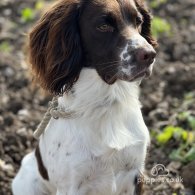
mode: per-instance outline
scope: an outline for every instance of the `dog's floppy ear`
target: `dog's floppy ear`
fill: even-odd
[[[158,45],[155,39],[152,35],[151,28],[151,22],[152,18],[150,13],[147,8],[144,2],[142,1],[144,0],[135,0],[136,5],[140,13],[142,14],[143,18],[143,22],[142,27],[141,34],[148,42],[149,43],[155,48]]]
[[[73,85],[77,80],[82,67],[82,51],[80,39],[78,23],[79,11],[79,0],[61,0],[47,11],[42,17],[37,24],[30,33],[29,40],[29,58],[35,77],[39,81],[41,86],[45,89],[54,94],[61,94],[70,90]]]

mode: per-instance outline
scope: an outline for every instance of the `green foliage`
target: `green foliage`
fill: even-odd
[[[35,4],[35,6],[33,8],[27,7],[21,10],[21,18],[23,22],[30,22],[35,19],[35,17],[38,11],[42,9],[44,5],[44,2],[42,1],[37,1]]]
[[[27,8],[22,9],[21,13],[21,17],[24,22],[28,22],[32,21],[35,17],[35,11],[31,8],[27,7]]]
[[[152,33],[157,39],[160,35],[165,34],[169,36],[171,35],[171,26],[166,20],[159,17],[154,17],[152,21]]]
[[[178,119],[183,122],[185,122],[186,121],[189,127],[193,130],[195,130],[195,117],[190,114],[190,112],[182,112],[178,115]]]
[[[170,155],[169,154],[170,159],[177,161],[181,161],[183,163],[188,163],[194,160],[195,160],[195,144],[191,145],[187,144],[186,145],[182,145],[177,149],[172,151]]]
[[[172,151],[170,155],[169,154],[170,159],[178,161],[180,161],[183,163],[187,163],[192,161],[195,160],[195,146],[194,141],[195,143],[195,132],[193,131],[189,131],[185,130],[182,128],[180,127],[168,126],[163,129],[163,130],[160,134],[156,135],[156,140],[157,140],[159,144],[163,145],[167,143],[172,139],[179,142],[180,144],[178,148]],[[185,112],[180,115],[181,119],[182,117],[186,118],[186,116],[188,117],[190,116],[185,114],[187,113]]]
[[[175,138],[177,140],[181,140],[185,142],[191,142],[194,138],[195,137],[193,133],[189,131],[187,131],[180,127],[168,126],[163,129],[163,130],[160,134],[156,136],[158,143],[162,144],[166,144],[170,139]]]
[[[193,116],[189,116],[187,119],[190,127],[194,130],[195,130],[195,117]]]
[[[9,43],[10,42],[4,41],[1,43],[0,44],[0,51],[3,52],[7,52],[7,53],[11,52],[11,47]]]
[[[189,100],[194,101],[195,99],[195,92],[189,92],[184,95],[184,100],[187,101]]]
[[[166,127],[163,131],[163,132],[158,135],[157,136],[157,140],[160,144],[164,144],[168,142],[172,137],[174,132],[174,127],[170,126]]]
[[[195,142],[195,136],[194,132],[185,130],[182,128],[180,127],[169,126],[165,127],[161,133],[156,136],[156,138],[159,144],[165,144],[170,140],[173,138],[176,140],[183,141],[183,142],[192,143],[194,140]]]
[[[154,8],[153,9],[158,7],[162,4],[166,3],[168,1],[166,0],[152,0],[150,3],[150,7]]]
[[[35,5],[35,9],[37,10],[41,10],[44,6],[44,2],[42,1],[37,1]]]

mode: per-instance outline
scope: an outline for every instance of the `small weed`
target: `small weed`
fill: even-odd
[[[37,12],[43,8],[44,6],[44,2],[40,0],[36,2],[34,7],[33,8],[27,7],[21,10],[21,20],[26,23],[29,22],[33,21],[35,19]]]
[[[182,162],[183,163],[188,163],[195,160],[195,144],[192,145],[188,144],[184,144],[186,145],[182,145],[177,149],[172,151],[170,155],[169,154],[169,158],[173,160]]]
[[[184,100],[193,100],[194,102],[195,98],[195,92],[189,92],[184,95]]]
[[[189,131],[185,130],[182,128],[180,127],[168,126],[163,129],[163,130],[160,134],[156,135],[156,139],[159,144],[162,145],[163,145],[167,143],[172,139],[176,141],[179,141],[180,144],[178,148],[173,150],[170,154],[169,157],[170,159],[182,162],[183,163],[187,163],[193,161],[191,160],[195,160],[195,143],[194,145],[195,139],[195,132],[193,131]],[[183,114],[182,117],[186,117],[186,114]]]
[[[195,140],[195,133],[193,131],[189,131],[185,130],[182,128],[180,127],[169,126],[165,127],[161,133],[156,136],[156,138],[159,144],[165,144],[170,140],[173,138],[176,140],[181,141],[188,143],[193,143]]]
[[[7,53],[11,52],[11,47],[9,43],[10,42],[4,41],[0,43],[0,51],[3,52],[7,52]]]
[[[185,111],[187,112],[182,112],[178,114],[178,117],[177,117],[179,121],[186,122],[187,122],[188,126],[193,130],[195,130],[195,116],[191,115],[190,112]]]
[[[152,33],[157,39],[160,35],[164,34],[168,36],[172,35],[171,34],[171,25],[165,20],[159,17],[154,17],[152,21]]]
[[[32,21],[35,17],[35,11],[32,9],[27,7],[27,8],[22,9],[21,13],[21,17],[22,21],[27,22],[28,22]]]
[[[44,2],[42,1],[37,1],[35,5],[35,9],[37,10],[41,10],[44,6]]]
[[[157,139],[158,143],[163,144],[167,143],[173,136],[173,135],[175,128],[171,126],[166,127],[163,131],[163,132],[158,135],[157,134]]]
[[[164,4],[168,1],[166,0],[152,0],[150,3],[150,7],[154,9],[159,7],[161,4]]]

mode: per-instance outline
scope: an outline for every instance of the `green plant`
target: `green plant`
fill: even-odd
[[[152,7],[154,9],[158,7],[162,4],[166,3],[168,1],[166,0],[152,0],[150,3],[150,7]]]
[[[166,127],[159,135],[158,134],[156,138],[157,138],[158,143],[163,144],[167,143],[172,137],[173,136],[174,128],[175,127],[170,126]]]
[[[172,139],[179,142],[180,144],[178,148],[170,152],[169,158],[173,160],[180,161],[183,163],[187,163],[193,161],[191,160],[195,160],[195,143],[194,145],[195,137],[195,132],[193,131],[189,131],[185,130],[182,128],[180,127],[168,126],[166,127],[165,127],[161,133],[156,135],[156,139],[159,144],[162,145],[166,144],[167,143]]]
[[[187,141],[191,141],[189,140],[194,139],[194,135],[193,134],[191,135],[192,132],[187,131],[180,127],[168,126],[166,127],[165,127],[161,133],[156,136],[156,138],[158,142],[158,143],[162,144],[166,144],[171,138],[174,138],[178,140]]]
[[[172,151],[170,155],[169,154],[170,159],[177,161],[181,161],[183,163],[188,163],[194,160],[195,160],[195,144],[192,145],[188,144],[184,144],[186,145],[182,145],[177,149]]]
[[[44,6],[44,2],[41,0],[38,1],[37,0],[33,8],[27,7],[21,10],[21,18],[23,22],[29,22],[35,19],[35,17],[38,11],[42,9]]]
[[[7,53],[11,52],[11,47],[9,43],[10,42],[4,41],[0,43],[0,51],[3,52],[9,52]]]
[[[161,133],[156,136],[156,138],[159,144],[165,144],[170,140],[173,138],[177,140],[182,141],[188,143],[193,143],[191,142],[195,141],[195,133],[193,131],[189,131],[185,130],[182,128],[180,127],[168,126],[166,127],[165,127]]]
[[[44,2],[42,1],[37,1],[35,4],[35,9],[37,10],[41,10],[44,6]]]
[[[182,122],[186,121],[189,127],[193,130],[195,130],[195,116],[191,115],[191,113],[189,112],[183,112],[179,113],[177,118],[181,121],[184,121]]]
[[[32,21],[35,17],[35,11],[31,8],[27,7],[27,8],[22,9],[21,13],[21,17],[24,22],[28,22]]]
[[[166,20],[159,17],[154,17],[152,21],[152,33],[157,39],[160,35],[164,34],[169,35],[167,36],[171,35],[171,26]]]
[[[195,101],[195,92],[193,91],[191,92],[189,92],[184,95],[184,99],[185,101],[188,100]]]

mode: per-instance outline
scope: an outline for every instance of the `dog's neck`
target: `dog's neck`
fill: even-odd
[[[132,106],[133,109],[140,108],[139,99],[138,101],[139,93],[139,88],[137,82],[131,82],[131,83],[123,81],[116,81],[115,84],[109,85],[104,82],[97,73],[94,69],[85,68],[81,71],[79,79],[75,84],[71,91],[67,94],[62,97],[59,102],[60,106],[64,107],[67,109],[73,110],[80,113],[85,117],[93,117],[90,112],[96,112],[104,109],[104,113],[100,112],[99,114],[95,116],[96,119],[106,112],[110,112],[113,107],[119,105],[121,110],[122,111],[127,109]]]
[[[74,111],[79,117],[75,119],[77,124],[85,128],[85,131],[89,131],[87,135],[92,134],[86,142],[86,143],[90,142],[95,143],[103,140],[102,144],[103,143],[112,148],[120,149],[125,147],[131,144],[135,144],[140,141],[142,142],[142,132],[138,132],[146,129],[142,116],[140,109],[140,104],[138,99],[138,95],[139,91],[138,83],[134,82],[131,83],[123,81],[117,81],[115,84],[111,85],[106,84],[99,76],[94,69],[90,69],[84,68],[81,72],[79,79],[70,92],[59,99],[59,106],[67,110]],[[136,139],[139,138],[140,140]]]

